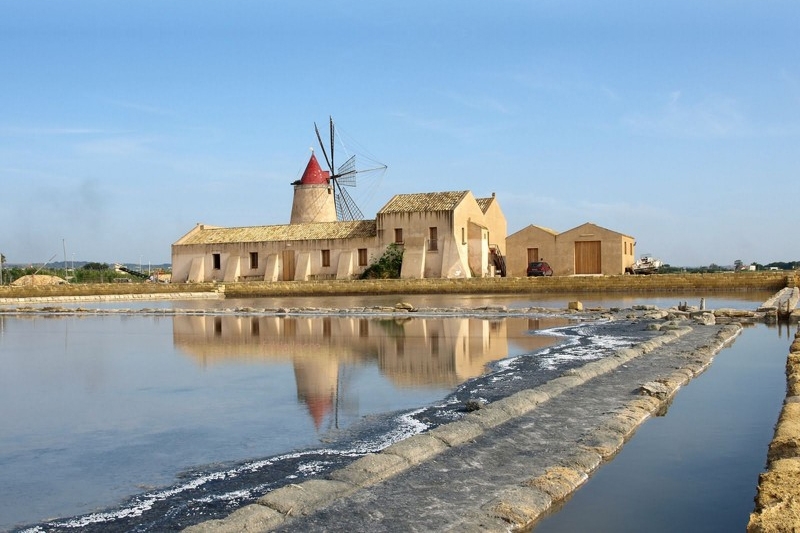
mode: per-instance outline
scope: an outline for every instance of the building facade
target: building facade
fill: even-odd
[[[508,276],[525,277],[528,263],[534,261],[547,261],[553,269],[555,275],[614,275],[623,274],[635,261],[635,238],[591,223],[586,223],[567,231],[559,233],[547,228],[531,225],[507,237],[508,252],[507,256]]]
[[[178,282],[237,281],[300,281],[326,279],[353,279],[359,277],[371,263],[380,258],[390,244],[397,244],[403,248],[402,278],[460,278],[494,276],[500,272],[498,257],[502,259],[505,253],[506,220],[495,197],[476,199],[470,191],[439,192],[395,195],[371,220],[337,221],[328,173],[321,170],[313,153],[302,178],[292,184],[295,190],[290,224],[228,228],[199,224],[172,245],[172,280]]]

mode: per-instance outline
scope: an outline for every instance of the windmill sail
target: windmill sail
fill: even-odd
[[[357,184],[357,175],[375,172],[384,172],[387,166],[379,163],[373,168],[358,170],[356,163],[356,155],[350,156],[339,168],[335,166],[334,152],[335,148],[335,127],[332,117],[329,118],[330,140],[329,149],[327,149],[316,123],[314,125],[317,138],[330,173],[329,178],[334,197],[336,214],[338,221],[363,220],[363,214],[346,188],[355,188]]]

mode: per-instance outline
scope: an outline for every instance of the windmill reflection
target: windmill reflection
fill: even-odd
[[[533,335],[531,331],[565,325],[569,322],[562,318],[514,318],[492,319],[470,318],[376,318],[331,316],[297,317],[255,316],[204,316],[179,315],[173,317],[174,345],[204,366],[231,360],[261,364],[291,361],[294,370],[298,400],[304,404],[318,429],[327,416],[337,417],[344,374],[355,368],[374,366],[399,388],[444,387],[450,388],[484,373],[488,363],[513,355],[531,352],[555,344],[559,339],[551,336]]]

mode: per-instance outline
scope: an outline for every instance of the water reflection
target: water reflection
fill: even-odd
[[[567,325],[569,320],[561,317],[488,319],[472,318],[376,318],[325,316],[299,317],[258,316],[188,316],[173,317],[173,338],[176,348],[193,357],[202,368],[232,360],[257,364],[290,361],[294,370],[298,400],[305,405],[317,429],[327,416],[333,415],[338,402],[343,366],[376,365],[380,373],[399,388],[444,387],[449,388],[484,373],[488,363],[507,357],[511,353],[528,353],[554,344],[559,340],[552,336],[532,335],[531,331]]]

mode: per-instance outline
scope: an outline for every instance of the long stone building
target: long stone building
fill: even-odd
[[[504,259],[507,233],[506,219],[494,194],[487,198],[475,198],[469,190],[395,195],[378,212],[374,219],[337,221],[333,187],[328,171],[322,171],[313,153],[301,179],[293,183],[294,195],[290,224],[226,228],[199,224],[172,245],[172,280],[178,282],[226,281],[231,282],[252,280],[277,281],[356,278],[393,243],[403,248],[402,278],[463,278],[492,276],[505,273]]]

